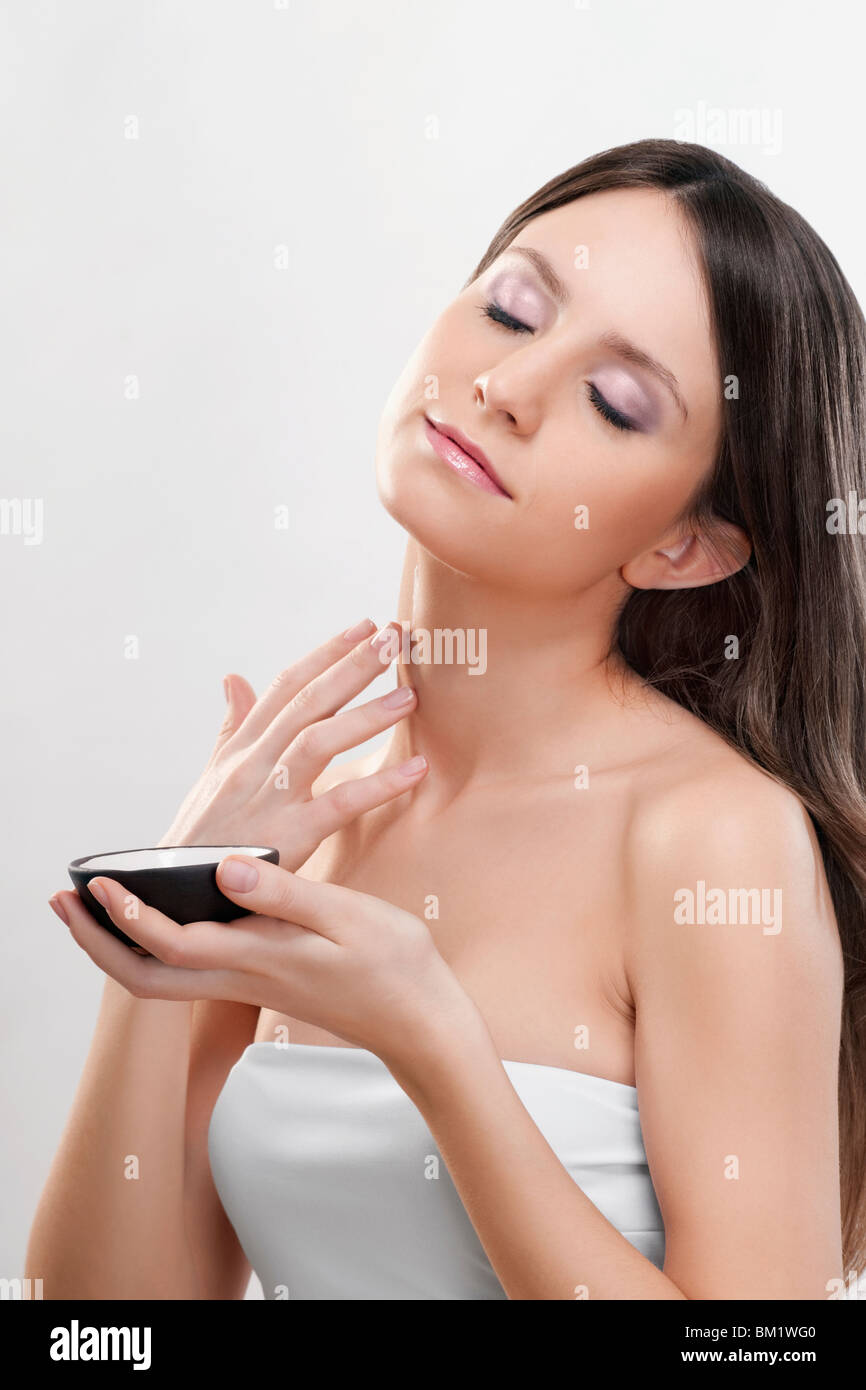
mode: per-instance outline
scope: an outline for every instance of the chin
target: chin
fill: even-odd
[[[569,598],[604,577],[597,560],[589,562],[582,574],[576,566],[572,542],[554,538],[519,509],[497,518],[484,507],[485,494],[480,492],[481,508],[476,503],[474,487],[443,471],[414,451],[390,450],[377,455],[377,485],[379,497],[388,514],[430,555],[456,573],[502,591],[515,591],[524,599],[534,597],[540,600]]]
[[[479,567],[486,568],[476,545],[474,556],[470,542],[470,529],[459,515],[459,509],[448,505],[442,496],[435,496],[437,489],[424,484],[417,476],[410,481],[406,479],[404,469],[391,467],[377,469],[378,496],[389,515],[420,545],[442,563],[463,574],[478,573]]]
[[[397,405],[390,401],[380,420],[376,452],[376,475],[379,498],[388,513],[424,550],[455,572],[505,590],[531,581],[537,561],[522,553],[528,545],[533,554],[537,551],[526,532],[527,520],[519,508],[491,508],[491,496],[450,471],[431,450],[423,435],[423,412],[413,401],[409,410],[404,412],[402,401]]]
[[[438,475],[438,466],[418,456],[396,458],[390,452],[386,459],[377,459],[377,486],[380,499],[387,512],[417,543],[442,563],[461,574],[493,582],[505,582],[511,570],[505,528],[502,524],[494,525],[480,516],[471,487],[445,473]]]

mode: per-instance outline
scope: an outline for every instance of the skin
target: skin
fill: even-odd
[[[184,1008],[158,1001],[196,999],[202,1038],[228,1009],[239,1039],[268,1040],[286,1023],[292,1042],[365,1047],[378,1054],[425,1117],[498,1278],[510,1298],[820,1298],[842,1273],[836,1104],[843,958],[815,832],[801,802],[681,708],[650,690],[608,653],[617,611],[632,587],[667,588],[716,583],[748,560],[749,538],[721,521],[694,536],[675,520],[711,467],[721,428],[720,381],[694,243],[674,204],[653,190],[596,194],[533,220],[514,243],[543,252],[566,286],[570,301],[557,305],[526,258],[511,251],[447,306],[412,356],[384,408],[376,453],[381,499],[410,534],[397,619],[416,628],[486,628],[488,661],[483,678],[459,666],[399,664],[398,683],[414,686],[415,699],[381,751],[320,775],[305,814],[340,780],[356,788],[422,754],[429,768],[406,794],[383,795],[322,839],[297,872],[264,864],[252,893],[223,890],[258,913],[226,931],[205,923],[181,929],[142,904],[137,920],[117,919],[153,956],[137,956],[96,927],[71,892],[60,893],[76,942],[143,1007]],[[655,1269],[591,1204],[561,1165],[513,1090],[500,1058],[543,1063],[637,1085],[645,1147],[667,1234],[664,1270]],[[238,676],[218,767],[236,769],[230,794],[218,769],[183,834],[215,841],[251,788],[237,773],[268,726],[297,702],[291,679],[263,710]],[[784,910],[782,931],[765,935],[760,925],[677,925],[673,894],[704,879],[708,886],[780,888]],[[247,1272],[199,1166],[190,1270],[218,1261],[213,1287],[241,1287]],[[423,412],[459,428],[484,449],[511,496],[490,495],[445,466],[426,441]],[[639,344],[675,374],[686,417],[662,385],[599,344],[612,328]],[[641,431],[616,431],[592,406],[588,381],[619,409],[641,414]],[[491,290],[535,332],[515,334],[481,314]],[[225,1063],[200,1087],[198,1142]],[[589,507],[589,530],[573,528],[575,506]],[[589,768],[589,787],[575,788],[575,766]],[[589,247],[589,268],[575,265],[575,246]],[[282,748],[290,714],[268,746]],[[210,1296],[193,1274],[188,1296]],[[423,916],[432,894],[440,915]]]

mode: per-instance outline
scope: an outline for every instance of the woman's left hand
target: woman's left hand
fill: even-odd
[[[225,896],[254,913],[225,923],[203,921],[180,925],[130,894],[122,884],[103,876],[89,882],[106,890],[106,909],[114,922],[150,953],[141,956],[99,926],[72,890],[55,895],[66,910],[72,936],[98,966],[136,997],[175,1000],[217,999],[249,1003],[316,1025],[389,1061],[404,1063],[413,1049],[423,1049],[479,1013],[437,948],[423,920],[378,898],[340,886],[308,880],[256,857],[233,854],[219,862],[216,881]],[[228,883],[234,865],[258,876],[246,889]]]

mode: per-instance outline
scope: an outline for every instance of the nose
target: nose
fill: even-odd
[[[512,425],[516,423],[515,418],[511,411],[500,405],[494,404],[497,393],[491,390],[489,382],[489,374],[485,373],[476,378],[474,385],[475,404],[491,413],[498,411],[504,414],[507,418],[508,423]]]
[[[476,405],[492,415],[499,416],[504,424],[513,431],[522,434],[530,434],[536,430],[541,422],[543,407],[538,387],[526,379],[520,382],[507,371],[507,361],[475,377],[474,396]]]

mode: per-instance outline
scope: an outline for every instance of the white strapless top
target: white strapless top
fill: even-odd
[[[212,1113],[207,1137],[211,1169],[219,1197],[267,1299],[352,1300],[493,1300],[507,1297],[491,1266],[422,1115],[375,1053],[357,1047],[262,1042],[250,1043],[230,1072]],[[567,1069],[535,1063],[503,1061],[511,1083],[542,1134],[581,1189],[629,1242],[661,1269],[664,1258],[664,1229],[645,1158],[635,1087]]]

